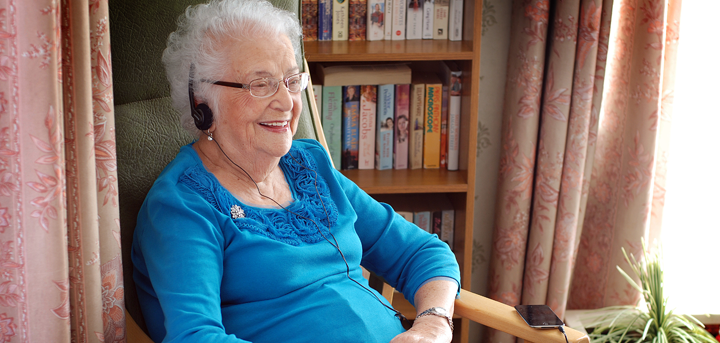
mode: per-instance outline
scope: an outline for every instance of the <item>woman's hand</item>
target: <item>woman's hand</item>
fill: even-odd
[[[452,339],[452,332],[445,318],[430,315],[415,320],[413,326],[407,331],[395,337],[390,343],[449,343]]]

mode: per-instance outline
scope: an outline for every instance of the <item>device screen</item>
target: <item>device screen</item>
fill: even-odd
[[[536,328],[554,328],[565,325],[552,310],[548,305],[517,305],[515,308],[529,326]]]

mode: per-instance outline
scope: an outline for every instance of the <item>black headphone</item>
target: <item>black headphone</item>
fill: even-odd
[[[213,114],[211,109],[206,103],[202,103],[195,105],[195,99],[193,89],[193,83],[195,66],[191,63],[190,67],[188,88],[190,105],[191,111],[191,115],[197,128],[202,131],[207,130],[210,128],[213,122]]]

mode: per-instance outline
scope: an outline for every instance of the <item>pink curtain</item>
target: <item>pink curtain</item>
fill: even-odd
[[[592,308],[633,302],[638,296],[615,269],[616,265],[624,266],[621,246],[638,256],[641,238],[649,239],[651,232],[658,233],[661,217],[667,142],[667,120],[672,99],[672,78],[679,14],[679,1],[657,0],[583,0],[579,1],[515,0],[513,4],[512,27],[502,129],[503,130],[494,234],[489,277],[489,296],[510,305],[525,304],[549,304],[561,318],[567,308]],[[514,337],[490,329],[490,342],[513,341]],[[620,10],[613,14],[613,5]]]
[[[0,342],[125,342],[124,295],[120,249],[110,57],[107,0],[0,0]]]

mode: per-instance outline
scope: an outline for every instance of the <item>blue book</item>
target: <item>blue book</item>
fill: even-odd
[[[327,41],[332,40],[332,4],[333,0],[319,0],[318,7],[318,40],[323,41]]]
[[[342,140],[342,154],[341,161],[342,169],[358,169],[359,137],[359,118],[360,96],[359,86],[342,86],[343,95],[342,108],[343,113]]]
[[[342,98],[343,100],[342,86],[324,86],[322,92],[322,125],[331,158],[336,169],[341,169],[342,133]]]
[[[377,120],[376,141],[376,169],[381,170],[392,169],[393,163],[393,139],[395,95],[395,85],[391,84],[387,84],[378,86]]]

